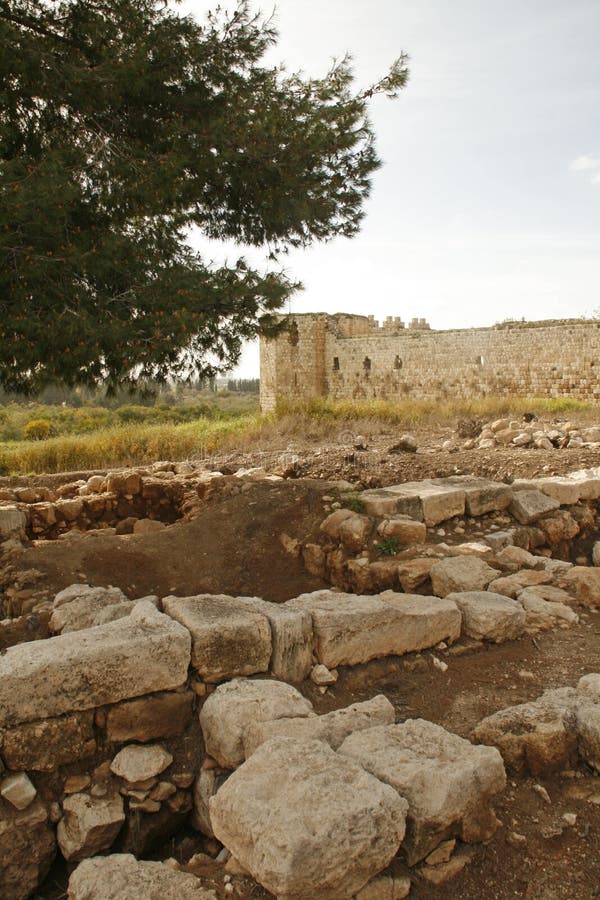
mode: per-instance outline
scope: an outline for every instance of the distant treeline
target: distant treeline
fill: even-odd
[[[234,393],[259,394],[259,379],[237,379],[213,378],[211,379],[197,379],[186,382],[174,382],[160,383],[147,380],[139,383],[132,389],[125,389],[109,395],[102,388],[92,389],[80,386],[72,388],[61,384],[50,385],[34,397],[5,391],[0,388],[0,407],[11,403],[22,404],[63,405],[76,408],[90,405],[114,410],[125,404],[134,403],[150,407],[157,403],[174,405],[195,400],[199,395],[220,393],[224,391]]]
[[[229,379],[227,385],[227,389],[232,392],[243,393],[258,393],[260,381],[257,377],[253,379]]]

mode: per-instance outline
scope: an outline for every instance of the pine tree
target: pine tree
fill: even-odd
[[[0,0],[0,385],[7,390],[36,391],[48,383],[121,385],[140,378],[163,379],[168,375],[212,376],[237,360],[242,339],[274,328],[275,314],[298,286],[282,272],[252,270],[242,259],[230,266],[212,266],[190,247],[189,230],[197,226],[207,237],[263,247],[275,258],[287,249],[358,232],[371,175],[379,164],[366,108],[373,93],[395,94],[407,80],[406,57],[402,56],[378,84],[354,94],[350,60],[342,60],[322,79],[311,79],[260,63],[277,36],[273,25],[254,16],[245,1],[229,16],[219,10],[202,22],[180,15],[159,0]]]

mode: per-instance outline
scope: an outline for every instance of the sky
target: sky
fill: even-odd
[[[312,76],[324,75],[334,59],[350,52],[359,89],[377,80],[402,50],[409,54],[410,81],[397,100],[375,97],[370,114],[384,166],[375,174],[361,233],[351,240],[342,238],[288,254],[285,269],[306,287],[291,300],[291,312],[343,312],[426,319],[436,329],[484,326],[510,318],[531,320],[592,315],[600,311],[600,0],[327,0],[277,0],[275,18],[281,37],[266,59]],[[193,242],[217,260],[243,255],[261,265],[265,255],[242,248],[210,247],[197,235]],[[259,352],[255,344],[247,346],[234,376],[257,377]],[[200,18],[215,5],[204,0],[185,0],[179,8]],[[274,4],[251,1],[252,8],[270,15]]]

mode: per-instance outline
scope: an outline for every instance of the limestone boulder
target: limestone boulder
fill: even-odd
[[[137,898],[160,898],[160,900],[217,900],[217,896],[213,890],[206,888],[196,876],[176,870],[160,862],[137,860],[132,854],[114,854],[87,859],[80,863],[70,876],[68,888],[68,900],[127,900]]]
[[[225,768],[235,768],[244,761],[244,737],[246,729],[253,723],[292,718],[303,718],[314,715],[312,704],[290,685],[276,681],[235,679],[219,686],[207,699],[200,712],[200,721],[207,753]]]
[[[377,529],[378,535],[383,538],[396,538],[401,546],[409,546],[412,544],[422,544],[426,542],[426,537],[427,531],[425,523],[413,519],[407,516],[397,516],[392,518],[386,519],[380,523]]]
[[[334,511],[324,519],[320,526],[320,530],[331,539],[335,541],[340,541],[340,528],[343,522],[355,515],[353,510],[343,508]]]
[[[360,552],[367,544],[372,530],[373,524],[370,517],[353,512],[351,516],[344,518],[339,528],[339,538],[345,549],[351,552]]]
[[[60,850],[67,861],[75,861],[93,856],[109,848],[116,838],[125,819],[123,801],[120,795],[108,798],[97,798],[81,793],[66,797],[63,803],[63,816],[58,824],[57,837]]]
[[[477,640],[485,640],[497,643],[515,639],[522,635],[525,629],[526,615],[525,611],[520,603],[502,595],[488,591],[468,591],[449,594],[446,599],[454,602],[462,613],[463,630],[468,636]]]
[[[286,737],[301,740],[321,740],[336,751],[350,734],[380,725],[393,724],[395,720],[395,711],[390,701],[384,695],[378,695],[368,701],[359,702],[323,715],[299,718],[284,718],[271,721],[251,723],[244,732],[244,748],[246,759],[262,744],[274,737]]]
[[[93,711],[84,712],[17,726],[5,730],[2,735],[2,755],[8,767],[13,770],[23,769],[31,771],[50,772],[62,765],[90,757],[95,753],[97,748],[93,725]]]
[[[173,760],[172,754],[160,745],[129,745],[117,753],[110,765],[110,770],[119,777],[129,782],[143,782],[156,776],[169,767]]]
[[[433,646],[443,640],[454,641],[460,632],[460,613],[454,603],[434,597],[402,594],[387,591],[377,596],[363,596],[338,593],[326,590],[303,595],[286,603],[293,608],[309,611],[312,617],[314,637],[314,649],[318,660],[330,669],[343,665],[353,665],[389,655],[400,655]]]
[[[497,482],[471,476],[451,476],[444,479],[439,479],[440,483],[451,485],[465,492],[466,512],[469,516],[477,517],[494,512],[501,512],[509,506],[512,499],[511,487],[501,482]]]
[[[291,609],[284,604],[278,604],[251,597],[237,597],[236,599],[240,605],[263,615],[268,621],[271,631],[271,645],[272,649],[269,670],[279,680],[294,683],[300,682],[306,679],[312,667],[312,620],[308,611]]]
[[[539,557],[520,547],[514,546],[505,546],[495,554],[494,563],[505,572],[514,573],[524,569],[531,569],[542,568],[539,564]]]
[[[487,840],[492,836],[498,824],[491,805],[493,798],[505,788],[506,777],[501,755],[495,748],[476,746],[436,725],[421,719],[413,719],[400,724],[377,727],[350,735],[341,746],[339,753],[358,762],[378,779],[394,788],[409,803],[406,839],[402,847],[410,866],[424,858],[441,842],[453,836],[467,842]]]
[[[413,592],[430,581],[430,571],[432,567],[436,562],[435,558],[425,557],[402,561],[397,567],[397,576],[403,591],[407,593]]]
[[[166,612],[188,629],[192,637],[192,665],[206,682],[212,683],[223,681],[237,676],[254,674],[268,671],[272,649],[270,624],[265,616],[237,602],[236,598],[223,595],[211,595],[205,594],[185,598],[170,596],[163,599],[163,607]]]
[[[27,523],[27,519],[25,514],[22,510],[15,506],[7,505],[0,507],[0,540],[5,540],[13,535],[18,534],[24,530]]]
[[[138,741],[144,743],[154,740],[182,734],[191,723],[194,694],[190,691],[178,692],[162,692],[139,698],[124,701],[108,708],[102,718],[107,740],[111,742],[122,743],[129,741]]]
[[[600,775],[600,697],[596,703],[579,703],[576,713],[576,730],[578,738],[578,754]]]
[[[557,500],[560,505],[569,505],[577,503],[580,499],[581,495],[579,485],[577,481],[568,477],[560,477],[554,476],[534,479],[516,479],[511,486],[514,492],[527,491],[539,491],[551,498]]]
[[[96,619],[104,609],[125,604],[128,615],[134,605],[119,588],[109,587],[91,587],[87,585],[73,585],[56,595],[54,602],[54,607],[49,626],[50,631],[54,633],[67,633],[92,627],[101,623]]]
[[[159,613],[150,602],[137,603],[130,616],[103,626],[10,647],[0,658],[0,729],[30,721],[46,719],[80,710],[89,709],[158,691],[173,689],[183,684],[187,679],[191,645],[190,632],[168,616]]]
[[[535,701],[506,708],[483,719],[473,731],[472,736],[475,741],[497,747],[501,753],[507,767],[516,772],[528,771],[534,775],[563,770],[568,766],[576,753],[577,740],[573,713],[577,700],[577,691],[571,687],[548,691]]]
[[[522,604],[526,614],[526,630],[531,633],[547,630],[556,626],[569,627],[579,622],[579,616],[568,606],[561,602],[555,602],[546,600],[530,589],[526,589],[519,596],[518,600]]]
[[[0,896],[9,900],[25,900],[33,895],[44,879],[56,855],[56,843],[54,830],[47,821],[47,812],[42,802],[37,799],[21,812],[5,804],[0,809]]]
[[[224,784],[210,802],[210,813],[215,835],[264,888],[283,900],[335,900],[355,894],[394,857],[404,836],[407,803],[398,793],[372,776],[353,760],[341,756],[319,741],[301,741],[275,737],[261,746]]]
[[[436,596],[445,597],[453,592],[460,591],[476,591],[485,590],[488,584],[498,576],[498,572],[482,560],[473,556],[456,556],[443,559],[435,563],[430,570],[430,575],[433,592]]]
[[[548,584],[553,580],[553,576],[552,572],[546,571],[540,571],[525,569],[504,577],[498,578],[489,583],[488,590],[515,599],[526,587]]]
[[[562,576],[562,584],[575,598],[581,604],[592,609],[596,609],[600,608],[600,569],[594,567],[574,566]]]
[[[522,490],[514,493],[508,510],[521,525],[528,525],[536,522],[544,516],[560,507],[559,501],[546,495],[539,490]]]

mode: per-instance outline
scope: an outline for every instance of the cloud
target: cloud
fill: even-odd
[[[590,183],[594,185],[600,185],[600,156],[595,156],[590,154],[586,154],[578,157],[572,161],[569,167],[570,171],[577,172],[585,172],[590,174]]]

